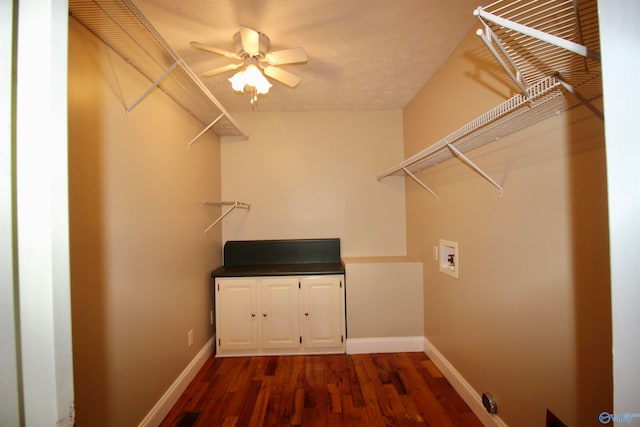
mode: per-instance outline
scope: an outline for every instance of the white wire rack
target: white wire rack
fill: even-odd
[[[602,96],[598,48],[599,44],[596,0],[502,0],[485,7],[478,7],[474,12],[484,27],[477,32],[520,92],[512,97],[431,146],[407,159],[379,175],[378,180],[394,175],[407,175],[438,198],[435,192],[415,176],[416,172],[455,157],[464,162],[482,176],[502,194],[504,188],[467,157],[464,153],[501,138],[571,108],[584,104],[602,119],[603,113],[591,103]]]
[[[597,6],[597,0],[501,0],[484,7],[478,7],[474,12],[483,26],[476,32],[524,95],[529,85],[551,75],[560,74],[562,78],[588,101],[601,96],[599,41]]]
[[[127,108],[127,112],[131,112],[156,86],[206,127],[190,141],[189,146],[210,128],[219,136],[247,136],[240,129],[232,117],[175,51],[167,43],[133,3],[129,0],[69,0],[70,16],[77,20],[129,63],[151,82],[150,87]]]

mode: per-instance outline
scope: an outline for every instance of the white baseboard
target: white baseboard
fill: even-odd
[[[382,353],[403,352],[420,352],[424,351],[424,337],[382,337],[380,338],[363,338],[347,339],[346,344],[346,354],[352,354]]]
[[[142,421],[138,427],[155,427],[159,425],[166,416],[185,390],[189,384],[213,352],[214,337],[210,339],[192,360]]]
[[[481,396],[464,378],[455,368],[437,349],[425,336],[424,339],[424,352],[438,368],[449,382],[480,420],[485,427],[509,427],[502,421],[499,416],[489,414],[482,404]]]

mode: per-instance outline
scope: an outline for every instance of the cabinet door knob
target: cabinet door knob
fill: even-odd
[[[309,313],[307,312],[305,312],[305,316],[309,316]]]
[[[257,315],[254,313],[252,313],[251,316],[254,317]]]
[[[263,317],[267,317],[267,314],[265,313],[263,313]]]

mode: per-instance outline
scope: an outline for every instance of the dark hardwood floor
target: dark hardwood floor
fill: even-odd
[[[162,423],[161,427],[222,426],[382,426],[482,427],[481,422],[424,353],[390,353],[384,354],[243,357],[239,358],[210,358],[188,387]]]

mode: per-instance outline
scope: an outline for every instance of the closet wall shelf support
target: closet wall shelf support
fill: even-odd
[[[438,194],[425,184],[405,167],[402,168],[406,175],[413,179],[413,180],[421,186],[428,191],[438,200],[439,200],[439,198]]]
[[[499,193],[502,198],[503,194],[503,187],[499,184],[478,166],[454,146],[451,144],[447,144],[447,147],[459,158],[465,163],[478,173],[484,178],[491,184],[498,189]]]
[[[80,23],[152,83],[143,95],[127,108],[128,114],[155,88],[160,89],[189,114],[219,136],[247,137],[230,114],[220,103],[179,55],[163,38],[131,0],[68,0],[70,17]]]
[[[175,69],[179,62],[175,62],[162,74],[163,75],[150,85],[141,96],[132,103],[131,106],[127,107],[127,113],[129,113],[144,99],[150,94],[153,89],[157,88],[164,79]]]
[[[540,30],[521,24],[486,11],[483,7],[478,7],[473,12],[480,20],[486,26],[484,19],[488,20],[500,26],[553,45],[577,54],[600,62],[600,54],[580,44],[561,38]]]
[[[481,39],[492,54],[507,74],[520,90],[524,96],[528,96],[528,85],[518,67],[505,48],[486,22],[482,21],[484,30],[479,28],[476,33]],[[498,47],[499,51],[495,48]]]
[[[225,116],[222,112],[217,118],[216,118],[199,133],[193,138],[191,140],[188,144],[188,147],[198,139],[212,127],[221,119]]]
[[[204,201],[203,203],[204,205],[225,206],[231,206],[225,212],[206,228],[203,234],[205,235],[216,225],[220,222],[227,216],[236,208],[245,209],[249,210],[250,205],[246,203],[237,201]]]
[[[597,108],[588,98],[583,95],[572,85],[565,80],[560,73],[556,73],[554,76],[559,83],[563,86],[565,90],[575,96],[583,104],[593,112],[600,120],[604,121],[604,113]]]
[[[452,133],[438,142],[417,153],[379,175],[376,179],[380,180],[390,176],[409,176],[430,192],[433,192],[415,176],[415,172],[428,168],[454,157],[458,158],[472,168],[487,180],[503,194],[503,187],[494,180],[463,153],[494,141],[523,128],[533,123],[554,115],[568,107],[564,99],[562,91],[563,86],[552,76],[528,87],[528,96],[517,94]]]
[[[571,63],[571,55],[576,54],[599,63],[600,53],[581,44],[487,11],[484,7],[477,7],[473,13],[484,27],[475,31],[506,73],[526,97],[529,86],[524,76],[527,73],[539,75],[533,77],[539,79],[540,70],[548,69],[546,76],[565,71],[570,73],[577,71],[566,67]],[[542,21],[547,21],[544,28],[562,35],[583,39],[580,15],[577,4],[569,0],[563,2],[538,2],[534,0],[525,5],[510,4],[499,1],[486,8],[495,7],[497,11],[527,23],[538,24]],[[594,109],[587,97],[583,97],[568,85],[567,89],[585,104],[589,109]],[[499,31],[507,39],[513,38],[510,49],[505,47],[495,31]],[[545,19],[544,12],[557,13],[560,15],[551,19]],[[545,67],[532,66],[532,56],[538,63],[547,63]],[[590,26],[597,26],[597,19],[585,18]],[[583,71],[588,72],[590,66],[585,62]],[[513,55],[520,55],[520,60],[513,59]],[[601,117],[602,113],[596,111],[596,115]],[[496,26],[494,31],[489,23]],[[568,83],[562,79],[563,85]],[[521,36],[514,36],[517,32]],[[589,31],[595,31],[592,27]]]
[[[476,32],[505,72],[519,90],[517,94],[432,145],[408,158],[379,175],[378,180],[391,176],[408,176],[430,191],[428,187],[416,178],[415,173],[456,157],[483,177],[503,195],[503,187],[470,159],[466,153],[577,106],[584,105],[602,120],[604,115],[594,102],[602,97],[601,71],[599,47],[599,33],[597,0],[498,0],[490,5],[476,8],[474,14],[484,26]]]

